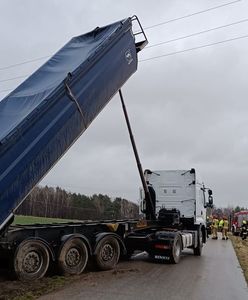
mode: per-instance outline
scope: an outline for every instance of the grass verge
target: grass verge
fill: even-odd
[[[248,285],[248,239],[244,240],[243,240],[239,237],[231,235],[229,236],[231,240],[237,256],[242,269],[244,273],[245,278]]]
[[[76,222],[77,222],[77,220],[73,220],[63,219],[53,218],[37,217],[31,216],[15,215],[15,219],[14,220],[13,225],[17,224],[21,225],[38,224],[44,224],[59,223]]]

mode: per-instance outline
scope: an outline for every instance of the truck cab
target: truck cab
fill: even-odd
[[[172,210],[176,210],[180,212],[180,218],[191,220],[195,224],[201,224],[206,226],[206,207],[211,205],[211,197],[210,199],[210,203],[206,201],[206,189],[201,179],[200,175],[196,173],[195,169],[188,170],[154,170],[156,171],[145,170],[145,177],[147,184],[154,189],[156,196],[155,207],[154,207],[157,218],[161,209]],[[146,208],[146,200],[145,200],[142,192],[141,191],[140,208],[140,212],[143,213]]]
[[[212,192],[210,189],[205,187],[199,175],[193,168],[188,170],[145,170],[144,174],[145,180],[149,193],[148,197],[141,189],[140,198],[140,213],[144,220],[143,228],[128,234],[125,241],[129,250],[136,250],[146,251],[151,258],[168,261],[175,263],[179,262],[181,254],[184,249],[192,249],[195,256],[201,256],[203,245],[207,241],[206,222],[206,211],[207,207],[212,207],[213,203]],[[208,191],[208,201],[206,201],[206,191]]]

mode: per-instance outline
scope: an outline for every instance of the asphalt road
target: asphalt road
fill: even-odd
[[[248,288],[241,269],[230,241],[214,240],[209,239],[207,244],[204,248],[202,257],[194,257],[190,251],[185,252],[179,264],[175,265],[154,263],[150,262],[144,254],[140,254],[128,262],[123,262],[119,263],[117,269],[113,271],[101,272],[89,272],[85,274],[68,287],[54,293],[41,297],[41,300],[85,299],[104,300],[121,300],[138,299],[146,300],[166,299],[177,300],[181,299],[192,300],[244,300],[248,299]]]

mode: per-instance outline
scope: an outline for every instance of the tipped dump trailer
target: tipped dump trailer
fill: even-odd
[[[14,212],[33,188],[48,172],[85,130],[114,95],[137,69],[137,52],[141,50],[147,42],[141,26],[134,36],[131,25],[135,22],[139,24],[137,17],[132,17],[101,28],[98,27],[89,33],[73,38],[61,49],[16,89],[0,102],[0,233],[7,227],[12,218]]]
[[[191,247],[196,255],[201,255],[202,244],[206,239],[204,222],[199,219],[196,224],[196,215],[191,201],[185,211],[190,212],[190,216],[177,210],[175,206],[157,208],[155,195],[146,182],[152,172],[143,172],[136,147],[122,94],[120,88],[137,69],[137,53],[148,43],[138,18],[134,16],[101,28],[97,28],[86,34],[74,38],[70,41],[40,68],[16,89],[0,102],[0,260],[7,260],[20,280],[35,280],[44,276],[49,266],[55,266],[64,274],[79,274],[83,272],[90,258],[100,270],[106,270],[114,268],[120,257],[128,257],[136,250],[146,251],[155,259],[168,259],[174,263],[179,263],[182,248]],[[62,156],[85,130],[118,90],[144,191],[143,210],[145,218],[141,220],[117,220],[60,224],[10,225],[14,216],[14,212],[36,185]],[[178,202],[188,201],[182,193]],[[197,183],[193,180],[187,184],[194,185]],[[206,202],[201,209],[206,209]],[[165,186],[167,178],[163,177]]]
[[[56,262],[62,272],[66,274],[80,274],[84,269],[90,256],[94,256],[96,263],[100,269],[108,269],[113,267],[118,261],[120,254],[126,251],[123,239],[125,232],[131,229],[133,222],[96,222],[73,224],[62,224],[27,226],[10,226],[14,212],[36,185],[49,171],[54,165],[87,128],[109,101],[137,69],[138,60],[137,53],[147,44],[147,40],[138,18],[134,16],[103,27],[97,27],[92,31],[73,38],[33,74],[5,98],[0,103],[0,259],[9,259],[17,276],[23,280],[31,280],[41,278],[46,272],[51,261]]]

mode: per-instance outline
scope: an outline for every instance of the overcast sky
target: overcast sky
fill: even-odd
[[[213,189],[215,205],[220,206],[235,205],[248,206],[248,50],[248,38],[242,38],[237,40],[195,50],[140,62],[136,73],[129,80],[122,89],[143,167],[154,170],[171,169],[188,169],[193,167],[200,173],[205,185]],[[72,37],[88,32],[98,26],[103,26],[136,14],[144,28],[188,15],[234,1],[230,0],[159,0],[155,1],[141,0],[68,1],[64,0],[0,0],[0,33],[1,45],[0,68],[37,58],[52,55]],[[80,192],[88,195],[99,193],[122,197],[137,202],[139,195],[138,190],[140,181],[118,96],[116,95],[76,143],[44,179],[41,183],[51,186],[60,186],[73,192]],[[145,30],[151,45],[247,19],[248,17],[248,0],[243,0],[229,5],[158,26]],[[141,60],[248,35],[248,21],[231,26],[143,50],[138,57]],[[0,80],[29,75],[39,67],[45,60],[40,60],[0,71]],[[0,82],[0,100],[25,79],[24,78]]]

